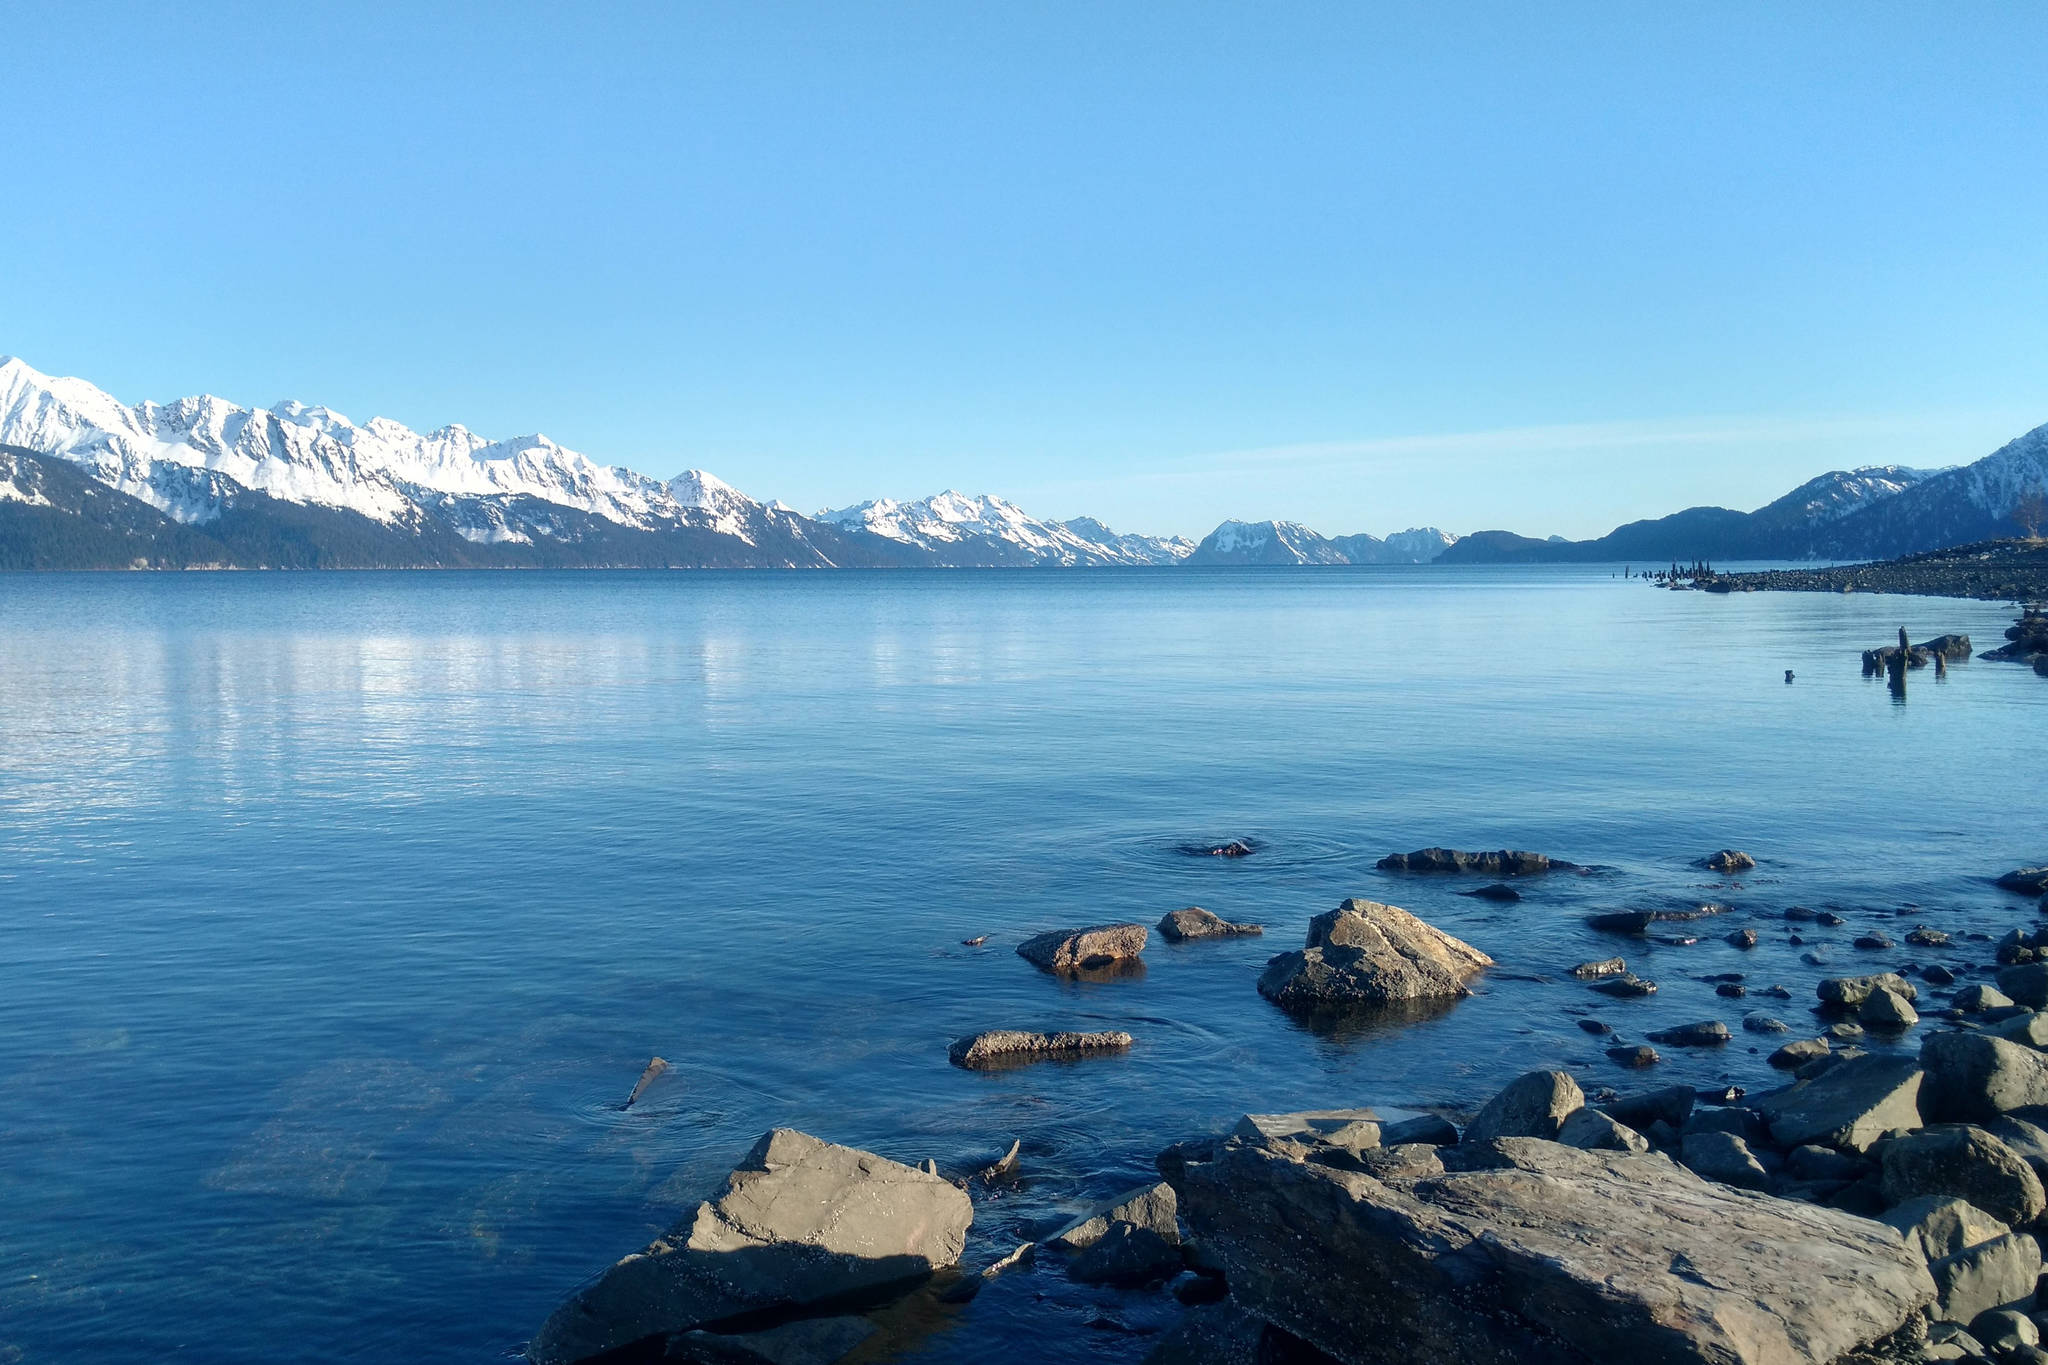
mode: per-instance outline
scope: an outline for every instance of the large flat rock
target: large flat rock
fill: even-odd
[[[1200,1243],[1225,1264],[1236,1303],[1349,1365],[1576,1365],[1627,1360],[1632,1365],[1819,1365],[1894,1331],[1936,1294],[1928,1270],[1892,1228],[1843,1213],[1710,1183],[1660,1156],[1576,1150],[1538,1139],[1506,1139],[1457,1150],[1459,1169],[1433,1175],[1372,1177],[1233,1137],[1210,1162],[1188,1166],[1182,1212]]]
[[[527,1348],[532,1365],[569,1365],[648,1338],[672,1336],[730,1319],[793,1309],[916,1279],[958,1261],[973,1212],[967,1194],[935,1175],[859,1150],[831,1144],[791,1129],[776,1129],[765,1135],[732,1173],[720,1198],[702,1204],[668,1235],[613,1266],[555,1310]]]

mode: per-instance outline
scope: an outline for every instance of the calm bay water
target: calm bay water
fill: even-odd
[[[1993,604],[1851,596],[1670,594],[1581,569],[749,574],[0,576],[0,1361],[483,1361],[512,1354],[562,1294],[708,1194],[763,1129],[785,1124],[902,1158],[970,1168],[1021,1136],[1030,1183],[978,1203],[971,1253],[1005,1250],[1033,1221],[1143,1179],[1157,1147],[1251,1111],[1369,1103],[1469,1103],[1529,1066],[1570,1063],[1589,1085],[1768,1080],[1763,1037],[1625,1077],[1572,1020],[1593,1009],[1625,1034],[1763,1007],[1804,1027],[1816,978],[1771,914],[1792,903],[1841,907],[1847,928],[1803,931],[1841,971],[1906,961],[1849,947],[1861,927],[1995,933],[2034,914],[1985,878],[2048,854],[2048,684],[2009,664],[1916,675],[1903,706],[1858,674],[1858,649],[1957,629],[1991,645],[2011,616]],[[1347,894],[1401,903],[1501,960],[1475,997],[1425,1024],[1334,1031],[1300,1028],[1255,994],[1259,967]],[[1086,1328],[1102,1316],[1142,1333],[1172,1319],[1170,1299],[1072,1288],[1050,1264],[918,1325],[909,1350],[926,1361],[1138,1359],[1146,1337]],[[1266,939],[1151,947],[1142,977],[1076,985],[1037,974],[1011,948],[1040,928],[1158,916],[1188,903],[1269,925]],[[1376,858],[1427,844],[1535,848],[1601,868],[1527,884],[1519,906],[1459,897],[1471,884],[1385,877]],[[1129,1056],[982,1076],[947,1066],[948,1039],[985,1026],[1126,1028],[1140,1040]],[[1586,912],[1703,898],[1735,906],[1690,948],[1600,940]],[[1560,975],[1574,961],[1619,950],[1664,987],[1652,1001],[1607,1002]],[[1793,988],[1795,1002],[1721,1000],[1699,976],[1736,969]],[[1748,848],[1764,866],[1732,887],[1692,864],[1720,846]],[[1244,835],[1262,846],[1245,861],[1186,858],[1176,844]],[[653,1053],[674,1066],[630,1112],[621,1103]],[[1719,937],[1747,923],[1766,945],[1743,955]],[[1918,956],[1983,963],[1986,943]]]

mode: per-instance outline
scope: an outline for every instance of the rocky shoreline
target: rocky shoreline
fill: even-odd
[[[1939,596],[1995,601],[2036,602],[2048,599],[2048,543],[2024,540],[2000,540],[1964,545],[1891,560],[1841,566],[1725,573],[1709,570],[1696,574],[1682,574],[1674,582],[1715,593],[1760,591],[1853,592]]]
[[[784,1129],[767,1133],[714,1195],[668,1233],[584,1285],[547,1320],[527,1350],[536,1365],[661,1360],[826,1365],[892,1359],[891,1324],[947,1311],[1004,1275],[1043,1272],[1184,1304],[1180,1323],[1129,1355],[1156,1365],[1556,1365],[1624,1359],[1745,1365],[1952,1361],[2047,1365],[2048,1298],[2037,1300],[2048,1215],[2048,929],[2010,931],[1982,964],[1914,962],[1911,950],[1953,949],[1948,933],[1917,925],[1896,970],[1820,979],[1811,996],[1812,1036],[1761,1009],[1743,1017],[1745,1033],[1788,1036],[1769,1059],[1788,1079],[1767,1092],[1674,1085],[1589,1093],[1567,1070],[1532,1069],[1474,1108],[1421,1112],[1358,1104],[1295,1114],[1246,1114],[1226,1133],[1174,1142],[1155,1157],[1160,1178],[1006,1245],[979,1245],[972,1234],[976,1206],[1028,1172],[1021,1143],[960,1173],[887,1158]],[[1273,957],[1257,986],[1273,1005],[1302,1016],[1453,1009],[1494,959],[1395,906],[1355,898],[1311,920],[1305,947]],[[1107,924],[1028,937],[1018,952],[1051,975],[1083,977],[1135,962],[1147,944],[1144,925]],[[958,1065],[1116,1054],[1132,1037],[995,1030],[957,1040],[950,1057]],[[1430,851],[1389,861],[1452,874],[1532,876],[1573,865],[1531,854]],[[1599,932],[1638,938],[1728,912],[1715,906],[1591,915]],[[1653,994],[1619,955],[1570,970],[1581,991]],[[1665,1047],[1718,1049],[1734,1036],[1718,1019],[1650,1032]],[[1997,881],[2017,897],[2048,891],[2048,868],[2018,868]],[[1183,941],[1235,936],[1193,906],[1161,922],[1204,930]],[[1753,868],[1749,854],[1725,849],[1702,862]],[[1792,943],[1819,913],[1782,913]],[[1856,946],[1898,952],[1889,935],[1872,930]],[[1717,994],[1739,998],[1750,988],[1731,972]],[[1736,948],[1755,946],[1755,929],[1726,935]]]

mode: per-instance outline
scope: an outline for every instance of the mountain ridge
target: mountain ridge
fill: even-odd
[[[1448,564],[1889,558],[2002,535],[2020,498],[2048,488],[2048,425],[2035,428],[1974,463],[1938,470],[1884,464],[1822,474],[1752,512],[1705,506],[1629,523],[1593,540],[1539,539],[1497,529],[1459,536],[1426,526],[1379,537],[1362,533],[1327,537],[1298,522],[1226,520],[1202,539],[1121,533],[1090,517],[1041,520],[1001,497],[950,490],[909,501],[879,498],[807,516],[779,502],[761,503],[701,469],[664,480],[597,461],[537,433],[495,441],[454,423],[421,433],[383,416],[358,424],[332,409],[290,400],[255,409],[209,395],[127,406],[83,379],[45,376],[14,356],[0,360],[0,566],[517,567],[1027,567]]]

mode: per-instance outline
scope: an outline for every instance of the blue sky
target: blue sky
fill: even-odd
[[[1423,524],[1583,535],[1697,502],[1751,507],[1832,466],[1967,461],[2048,417],[2048,103],[2039,96],[2048,7],[2029,4],[909,4],[413,5],[124,6],[17,3],[0,56],[8,123],[0,233],[0,350],[136,400],[205,391],[264,405],[286,396],[426,428],[457,420],[495,437],[539,430],[602,459],[665,475],[692,465],[801,508],[956,488],[1009,495],[1041,515],[1095,514],[1124,529],[1201,534],[1225,516],[1299,519],[1331,534]]]

